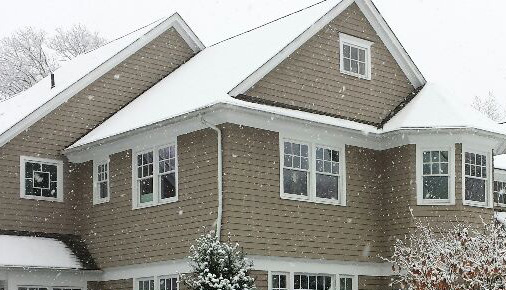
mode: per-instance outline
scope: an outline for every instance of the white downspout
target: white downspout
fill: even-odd
[[[216,229],[216,236],[219,242],[221,235],[222,220],[223,206],[223,173],[222,150],[222,139],[221,130],[216,126],[206,121],[202,115],[201,118],[201,122],[205,125],[217,132],[218,140],[218,214],[216,224],[217,222]]]

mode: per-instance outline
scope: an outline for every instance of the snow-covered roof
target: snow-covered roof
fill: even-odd
[[[411,102],[410,102],[388,122],[383,126],[383,132],[393,131],[403,129],[410,129],[439,128],[443,129],[452,128],[472,128],[505,135],[506,130],[498,124],[465,104],[458,102],[462,99],[456,96],[447,88],[443,85],[429,82],[424,87]]]
[[[49,238],[7,235],[0,235],[0,267],[14,267],[37,268],[75,269],[81,269],[83,268],[77,257],[73,253],[64,243],[58,240]]]
[[[494,168],[505,170],[506,170],[506,154],[501,154],[503,155],[498,155],[494,156]]]
[[[179,15],[176,13],[169,17],[163,18],[112,41],[105,45],[66,62],[54,72],[55,87],[51,89],[51,77],[47,76],[30,88],[0,103],[0,146],[9,140],[8,131],[14,131],[10,137],[14,136],[37,120],[42,116],[65,101],[102,74],[106,72],[106,64],[113,63],[112,59],[118,58],[116,62],[121,61],[125,57],[139,49],[152,39],[169,27],[175,27],[182,35],[182,36],[195,51],[205,48]],[[77,86],[76,92],[67,93],[72,86]],[[15,130],[15,126],[21,127]]]

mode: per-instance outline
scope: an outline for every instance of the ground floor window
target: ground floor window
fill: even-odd
[[[142,278],[137,279],[136,286],[138,288],[133,290],[179,290],[179,277],[176,275],[169,275],[165,276],[157,276]]]
[[[354,286],[356,277],[346,275],[301,273],[273,272],[270,276],[270,290],[286,290],[290,289],[297,290],[357,290]]]
[[[37,286],[22,286],[17,288],[19,289],[17,290],[81,290],[80,288],[72,287],[55,287]]]
[[[506,182],[502,181],[494,181],[494,202],[498,204],[503,206],[506,205]]]

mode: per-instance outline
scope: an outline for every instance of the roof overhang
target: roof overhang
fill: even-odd
[[[260,120],[281,121],[298,126],[314,126],[325,130],[342,132],[356,140],[361,139],[365,141],[357,146],[379,150],[383,150],[412,143],[417,138],[425,138],[447,136],[455,139],[457,143],[470,141],[475,142],[480,142],[494,148],[496,154],[504,154],[506,147],[506,135],[465,127],[444,127],[432,128],[428,127],[402,128],[386,132],[369,125],[316,114],[297,111],[238,101],[222,102],[212,103],[189,112],[184,113],[159,122],[82,145],[67,148],[63,152],[71,162],[83,162],[92,158],[79,157],[83,154],[89,154],[100,147],[110,144],[119,143],[128,138],[169,126],[175,126],[179,123],[186,122],[193,120],[199,122],[201,115],[206,115],[206,119],[214,124],[236,123],[268,130],[270,125]],[[246,123],[250,115],[256,117],[260,122]],[[194,126],[190,130],[197,130],[202,128]],[[454,136],[468,136],[468,138],[456,137]],[[235,115],[229,113],[234,111]]]

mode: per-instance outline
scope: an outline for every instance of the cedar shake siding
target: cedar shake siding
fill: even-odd
[[[391,282],[391,277],[383,277],[363,276],[359,276],[358,279],[358,290],[380,290],[395,289],[391,287],[389,285]]]
[[[81,165],[81,198],[78,208],[78,233],[82,236],[100,268],[104,268],[179,259],[187,257],[191,245],[198,236],[213,229],[217,216],[218,199],[217,194],[217,135],[212,129],[206,129],[177,137],[179,174],[178,179],[178,202],[132,210],[132,157],[130,151],[115,154],[110,157],[110,202],[92,206],[92,161]]]
[[[288,107],[334,116],[355,121],[378,125],[415,89],[410,83],[401,69],[356,4],[354,3],[264,77],[244,94],[238,97],[256,102]],[[340,32],[373,42],[371,49],[371,56],[372,80],[366,80],[340,73],[340,48],[339,36]]]
[[[73,212],[76,205],[75,195],[82,195],[79,187],[74,187],[72,176],[75,171],[61,154],[62,150],[69,146],[170,73],[193,56],[193,51],[172,27],[158,37],[54,110],[0,148],[0,166],[3,170],[0,179],[0,201],[0,229],[31,231],[39,232],[72,233],[75,220]],[[61,160],[64,160],[64,202],[37,201],[20,198],[20,180],[19,175],[20,155]]]
[[[89,281],[87,287],[88,290],[132,290],[133,288],[133,279],[122,279],[122,280],[100,281]]]
[[[280,195],[279,140],[278,133],[274,132],[235,125],[227,124],[223,127],[224,172],[224,213],[223,235],[230,233],[234,242],[239,242],[246,252],[250,255],[297,257],[320,259],[364,261],[377,260],[376,256],[383,250],[384,245],[380,243],[381,233],[379,221],[376,215],[381,203],[381,196],[378,192],[380,188],[375,167],[377,154],[371,150],[347,146],[346,151],[348,179],[347,188],[347,207],[281,199]]]
[[[224,124],[223,129],[224,192],[223,239],[230,233],[232,241],[239,242],[249,255],[292,257],[335,260],[383,262],[377,256],[388,256],[393,242],[396,238],[403,238],[415,225],[411,215],[411,208],[414,216],[428,222],[432,225],[448,225],[456,221],[463,221],[478,226],[481,222],[481,217],[488,218],[492,217],[492,210],[463,206],[461,200],[461,170],[456,171],[457,202],[455,206],[418,206],[416,199],[416,145],[407,145],[382,151],[378,151],[346,145],[347,206],[328,205],[309,202],[281,199],[280,194],[279,134],[275,132],[231,124]],[[456,143],[456,168],[460,168],[461,145]]]

